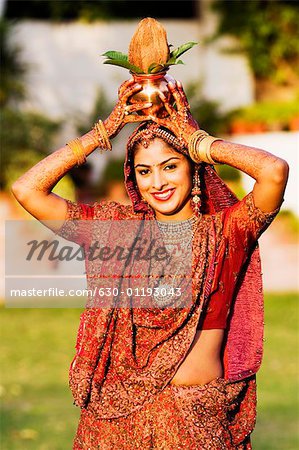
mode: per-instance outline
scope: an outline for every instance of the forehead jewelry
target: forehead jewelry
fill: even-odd
[[[156,137],[160,138],[174,148],[180,152],[184,153],[188,152],[182,141],[166,130],[162,129],[155,124],[151,124],[146,128],[142,130],[137,129],[131,137],[129,141],[128,148],[131,149],[139,142],[146,148],[148,148],[151,139],[153,139]]]

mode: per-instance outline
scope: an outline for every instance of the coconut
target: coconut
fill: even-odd
[[[130,63],[142,69],[144,73],[147,73],[150,65],[154,63],[161,64],[165,64],[169,57],[169,49],[166,32],[163,26],[156,20],[152,18],[145,18],[139,22],[138,26],[131,40],[129,48],[128,58]]]

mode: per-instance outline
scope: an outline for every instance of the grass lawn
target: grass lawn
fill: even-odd
[[[298,295],[294,294],[277,295],[267,295],[265,299],[265,339],[263,364],[257,376],[258,390],[258,408],[257,425],[253,437],[253,448],[257,450],[294,450],[299,449],[299,404],[298,400],[299,384],[298,358],[299,354],[299,331],[298,327],[299,309],[299,300]]]
[[[1,341],[2,345],[1,358],[1,382],[0,391],[2,403],[1,450],[66,450],[71,448],[79,416],[79,409],[73,406],[71,394],[68,387],[68,369],[73,356],[78,322],[81,309],[25,309],[1,308]],[[298,448],[298,347],[298,297],[294,294],[266,295],[266,338],[263,365],[258,375],[258,417],[256,429],[253,435],[253,445],[255,450],[294,450]]]

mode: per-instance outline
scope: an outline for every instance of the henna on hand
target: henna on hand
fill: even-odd
[[[176,81],[176,84],[169,82],[167,86],[176,103],[176,108],[171,105],[163,93],[159,91],[159,95],[164,104],[165,109],[168,114],[168,116],[161,118],[155,116],[151,116],[151,119],[160,125],[168,129],[175,134],[175,135],[184,145],[187,149],[189,139],[192,133],[200,128],[196,121],[192,116],[189,104],[181,83]]]
[[[140,115],[134,114],[134,113],[146,108],[151,107],[153,103],[138,103],[133,105],[129,105],[128,102],[129,98],[142,89],[142,86],[134,81],[134,79],[129,79],[131,80],[126,81],[120,86],[118,94],[119,95],[119,99],[116,105],[107,119],[103,122],[108,134],[109,138],[115,137],[127,123],[141,122],[142,121],[150,120],[150,116]]]

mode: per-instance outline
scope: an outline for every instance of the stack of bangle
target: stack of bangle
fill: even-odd
[[[191,158],[196,162],[201,162],[197,153],[197,146],[205,137],[209,136],[208,133],[202,130],[196,130],[191,136],[189,140],[188,147],[189,153]]]
[[[100,119],[94,126],[93,128],[95,132],[97,139],[98,139],[99,147],[103,149],[107,149],[111,151],[112,150],[112,146],[107,132],[105,127],[102,121]]]
[[[211,146],[214,141],[223,139],[211,136],[206,132],[202,130],[196,130],[191,136],[189,140],[188,146],[189,154],[192,160],[197,163],[204,162],[215,165],[216,164],[222,164],[213,160],[211,153]]]
[[[65,145],[68,145],[70,147],[76,157],[77,161],[77,166],[79,166],[86,162],[86,156],[84,150],[84,148],[79,138],[75,138],[77,139],[72,140]]]

